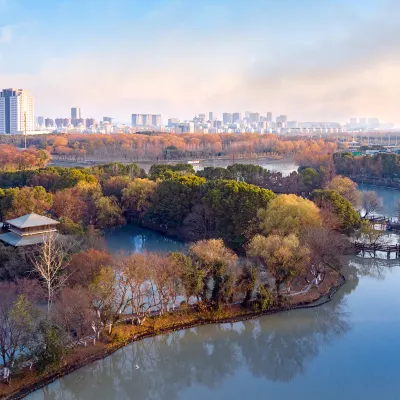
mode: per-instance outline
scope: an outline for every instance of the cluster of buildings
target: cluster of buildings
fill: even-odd
[[[285,135],[307,135],[338,134],[346,132],[357,132],[374,131],[382,129],[390,130],[394,128],[393,124],[383,124],[376,118],[351,118],[349,123],[343,125],[336,122],[300,122],[288,119],[288,115],[279,115],[274,119],[272,112],[263,113],[248,111],[244,113],[238,112],[224,112],[218,117],[214,112],[200,113],[189,120],[181,120],[177,118],[169,118],[167,124],[164,126],[161,114],[131,114],[131,125],[113,123],[113,118],[105,116],[100,122],[93,118],[83,118],[80,107],[72,107],[70,117],[46,118],[40,115],[35,122],[34,111],[34,101],[31,93],[23,89],[11,88],[0,90],[0,134],[40,134],[57,132],[62,133],[101,133],[105,134],[118,133],[132,133],[140,131],[158,131],[176,133],[266,133],[271,133]]]
[[[103,120],[99,122],[94,118],[82,118],[81,109],[77,107],[72,107],[70,117],[61,117],[53,119],[40,116],[37,119],[37,125],[38,129],[55,130],[59,132],[67,132],[71,130],[88,133],[98,133],[99,129],[103,133],[112,133],[113,121],[113,117],[103,117]]]
[[[182,121],[176,118],[171,118],[168,120],[167,129],[172,132],[179,133],[191,133],[195,132],[204,133],[266,133],[285,134],[334,133],[338,133],[346,130],[341,124],[334,122],[301,122],[289,120],[287,115],[278,115],[274,120],[272,112],[268,112],[264,114],[248,111],[243,114],[240,112],[224,112],[221,117],[217,117],[214,112],[204,113],[200,113],[190,120]]]

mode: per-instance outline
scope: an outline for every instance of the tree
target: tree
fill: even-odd
[[[298,238],[293,233],[286,236],[272,234],[267,237],[256,235],[251,241],[248,247],[247,254],[252,257],[256,257],[261,260],[264,265],[275,280],[276,293],[279,301],[280,298],[280,291],[281,287],[284,283],[288,286],[294,277],[303,273],[309,260],[309,252],[308,248],[301,246]]]
[[[95,333],[99,336],[99,326],[104,327],[108,325],[110,334],[114,325],[120,317],[128,305],[129,287],[126,281],[126,276],[123,274],[118,274],[110,267],[102,267],[100,271],[95,277],[92,283],[89,285],[94,313],[99,320],[93,324],[97,327]]]
[[[148,176],[150,180],[155,180],[159,179],[161,180],[170,179],[177,173],[180,175],[195,175],[195,170],[191,164],[174,164],[176,165],[168,164],[153,164],[150,169]]]
[[[34,212],[39,214],[43,214],[51,208],[52,204],[52,197],[51,193],[47,193],[43,187],[37,186],[35,187],[11,188],[0,192],[0,213],[4,218],[9,219],[16,218],[29,213]]]
[[[9,298],[5,298],[5,294],[2,290],[0,308],[0,352],[3,366],[13,366],[16,356],[22,354],[29,348],[29,344],[35,327],[35,321],[38,316],[38,312],[26,298],[24,295],[20,295],[13,301]]]
[[[124,223],[125,221],[122,215],[122,211],[117,202],[117,199],[114,197],[107,197],[103,196],[98,198],[96,202],[97,214],[97,220],[96,222],[97,226],[103,229],[104,228],[120,225]]]
[[[275,197],[274,192],[243,182],[238,182],[231,180],[219,180],[208,182],[204,187],[203,204],[206,212],[211,212],[211,217],[209,226],[213,228],[212,236],[224,239],[228,245],[235,249],[241,249],[246,241],[245,234],[249,226],[256,217],[259,209],[266,208]]]
[[[369,245],[385,244],[385,242],[387,242],[389,238],[386,236],[385,231],[376,229],[375,228],[374,224],[367,220],[362,220],[361,223],[360,231],[361,237],[362,242],[363,242]]]
[[[201,186],[205,183],[205,179],[194,176],[175,176],[170,180],[165,180],[160,182],[154,192],[152,203],[146,214],[148,218],[153,219],[160,224],[169,227],[175,228],[181,226],[184,220],[191,210],[194,205],[200,203],[201,199]]]
[[[104,181],[102,185],[103,189],[103,194],[106,196],[114,196],[120,201],[122,197],[122,191],[126,188],[127,188],[131,180],[129,176],[113,176]]]
[[[339,224],[340,229],[344,231],[350,230],[358,227],[360,222],[360,217],[350,202],[342,196],[337,192],[333,190],[316,190],[312,192],[311,199],[322,209],[327,210],[332,213],[337,217]]]
[[[157,183],[153,181],[146,179],[138,178],[129,183],[128,187],[122,190],[122,207],[123,211],[127,217],[140,220],[148,210],[151,204],[153,194],[157,187]]]
[[[256,265],[248,261],[243,267],[241,272],[238,277],[236,284],[240,290],[244,291],[245,295],[242,303],[246,308],[250,302],[258,280],[259,278],[259,270]]]
[[[48,368],[59,364],[66,354],[67,352],[68,337],[66,336],[65,332],[58,324],[51,320],[41,320],[34,334],[34,339],[31,345],[32,355],[35,360],[35,367],[39,372],[43,372]]]
[[[207,294],[212,279],[211,301],[218,310],[222,303],[229,301],[231,296],[230,289],[233,278],[236,273],[237,256],[231,250],[226,247],[221,239],[211,239],[197,242],[190,247],[189,253],[195,263],[199,263],[204,273],[203,288],[203,301],[207,299]]]
[[[81,286],[72,288],[66,287],[61,290],[55,304],[55,314],[54,312],[55,319],[64,329],[68,333],[75,338],[79,339],[88,335],[91,330],[91,323],[93,319],[89,293],[87,288]]]
[[[128,303],[130,307],[131,317],[132,324],[142,325],[149,314],[151,309],[150,294],[150,273],[148,269],[147,257],[143,254],[132,254],[129,256],[120,258],[117,262],[118,271],[123,277],[125,283],[129,290],[130,296],[129,294]]]
[[[47,306],[47,316],[49,316],[51,305],[55,296],[65,285],[68,279],[68,274],[65,272],[70,262],[72,251],[76,244],[67,238],[58,237],[57,234],[52,233],[46,236],[38,254],[31,259],[34,266],[34,270],[38,275],[41,282],[46,290]]]
[[[90,248],[86,251],[81,251],[72,255],[71,260],[68,266],[68,272],[69,276],[68,283],[70,287],[80,286],[87,287],[94,280],[95,276],[99,274],[100,270],[104,267],[110,266],[112,262],[112,258],[110,254],[102,250],[98,250]]]
[[[204,272],[198,263],[193,262],[192,258],[182,253],[178,252],[174,252],[169,254],[169,258],[171,263],[175,263],[177,271],[180,271],[180,277],[186,296],[188,302],[190,297],[194,297],[199,301],[200,296],[203,286]]]
[[[341,258],[349,247],[349,242],[339,233],[326,228],[327,227],[319,227],[315,228],[312,228],[306,231],[302,239],[303,243],[310,251],[310,257],[309,272],[313,275],[315,284],[317,285],[321,283],[324,279],[328,270],[331,270],[339,272],[343,265],[342,259]]]
[[[54,194],[53,198],[53,202],[52,211],[60,218],[66,218],[70,220],[75,223],[78,223],[82,221],[87,211],[87,207],[86,203],[79,193],[75,187],[71,189],[66,189],[58,191]]]
[[[364,218],[372,214],[381,210],[382,208],[382,199],[378,197],[378,196],[375,191],[364,191],[366,192],[362,192],[362,210],[364,213],[363,218]]]
[[[321,179],[322,181],[320,174],[313,168],[307,167],[309,168],[301,168],[300,173],[301,179],[303,183],[307,188],[307,189],[312,190],[320,186],[321,184]]]
[[[360,206],[361,202],[361,192],[357,188],[357,184],[350,179],[349,178],[338,175],[331,180],[325,187],[325,189],[330,190],[334,190],[350,202],[356,209]]]
[[[297,196],[293,194],[281,195],[270,201],[269,206],[265,209],[259,209],[258,216],[260,223],[260,228],[263,234],[267,235],[272,233],[282,235],[282,236],[292,234],[298,235],[306,229],[321,225],[321,220],[320,213],[316,205],[309,200]]]

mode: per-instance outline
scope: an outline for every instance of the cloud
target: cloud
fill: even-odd
[[[129,18],[110,28],[100,24],[85,31],[85,27],[68,26],[66,31],[56,31],[57,38],[53,39],[43,24],[42,38],[35,30],[40,30],[37,24],[29,28],[34,34],[19,43],[19,47],[3,56],[15,59],[16,67],[0,70],[0,83],[6,86],[26,87],[34,93],[37,113],[55,117],[67,115],[71,106],[80,106],[86,116],[100,117],[108,113],[120,120],[129,121],[129,114],[136,112],[161,112],[165,117],[174,116],[186,118],[203,111],[237,111],[256,110],[262,112],[272,111],[276,114],[288,114],[290,119],[305,120],[334,120],[345,121],[350,117],[379,117],[384,120],[399,122],[400,60],[400,27],[397,22],[400,16],[400,2],[394,1],[355,0],[349,8],[328,9],[326,5],[340,3],[302,1],[305,6],[283,15],[281,10],[274,10],[271,5],[279,2],[258,2],[269,7],[255,10],[250,6],[242,12],[237,8],[235,17],[231,9],[247,2],[219,3],[218,7],[210,8],[214,3],[197,3],[196,14],[191,13],[186,2],[172,1],[146,13],[130,25]],[[4,31],[7,26],[0,29],[0,38],[11,39],[11,32]],[[31,63],[26,63],[21,55],[27,55]],[[318,10],[306,8],[318,3]]]

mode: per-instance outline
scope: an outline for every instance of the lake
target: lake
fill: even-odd
[[[244,322],[204,326],[144,340],[127,346],[106,358],[75,371],[27,397],[31,400],[113,399],[190,400],[236,400],[265,398],[281,400],[306,399],[312,400],[363,399],[399,400],[400,396],[400,380],[397,375],[400,362],[400,295],[400,260],[384,260],[369,258],[349,257],[344,260],[347,282],[335,295],[332,301],[320,307],[287,312]],[[134,225],[128,225],[109,232],[105,238],[111,251],[174,251],[186,248],[183,243]],[[360,187],[361,190],[376,190],[384,202],[383,214],[390,214],[399,192],[373,187]]]
[[[91,364],[60,379],[43,389],[28,396],[29,400],[83,399],[87,400],[108,399],[149,399],[156,400],[189,399],[193,400],[246,399],[266,398],[283,400],[304,399],[399,399],[400,381],[398,377],[398,366],[400,362],[400,321],[398,289],[400,285],[400,270],[398,261],[363,259],[353,257],[347,260],[345,271],[348,281],[328,304],[312,309],[298,310],[260,318],[242,323],[210,325],[148,339],[129,345],[103,360]]]

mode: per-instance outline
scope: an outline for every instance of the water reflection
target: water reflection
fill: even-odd
[[[33,395],[31,399],[158,399],[176,399],[183,390],[198,384],[213,390],[226,380],[245,370],[254,376],[277,382],[287,382],[304,373],[310,360],[317,356],[321,348],[347,332],[350,328],[345,308],[344,296],[353,289],[351,285],[345,289],[330,303],[322,307],[285,313],[240,323],[207,326],[148,339],[128,346],[109,357],[67,376],[40,392]]]
[[[128,225],[117,227],[106,232],[105,239],[109,251],[114,252],[122,251],[140,253],[145,251],[156,252],[183,251],[186,247],[184,243],[162,235],[154,231],[132,224],[128,224]]]

